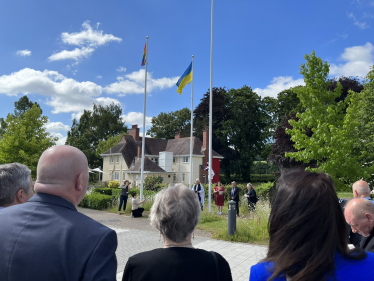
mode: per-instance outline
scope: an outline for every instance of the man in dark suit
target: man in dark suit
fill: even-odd
[[[40,158],[37,167],[37,178],[34,188],[37,194],[32,197],[28,202],[3,209],[0,218],[0,281],[33,280],[44,281],[105,280],[116,280],[117,263],[115,253],[117,246],[117,237],[114,231],[78,212],[76,207],[84,197],[88,186],[88,166],[86,156],[78,149],[68,146],[55,146],[45,151]]]
[[[365,249],[363,250],[374,252],[374,204],[370,201],[365,199],[359,198],[361,199],[353,199],[346,205],[344,214],[346,221],[351,227],[354,233],[358,233],[363,236],[360,244],[360,248]]]
[[[238,206],[239,200],[239,194],[240,190],[239,189],[236,185],[236,183],[234,180],[232,183],[232,187],[230,195],[231,199],[232,200],[236,202],[236,208],[237,216],[239,216],[239,204]]]

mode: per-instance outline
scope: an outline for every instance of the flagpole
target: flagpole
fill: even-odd
[[[140,201],[144,200],[143,199],[143,190],[144,174],[144,170],[145,150],[145,135],[146,135],[145,130],[145,126],[146,106],[146,100],[147,80],[147,76],[148,56],[148,36],[146,36],[147,40],[146,45],[146,52],[145,71],[145,80],[144,99],[144,104],[143,123],[143,127],[142,146],[141,165],[141,178],[140,197]]]
[[[211,212],[211,202],[212,182],[212,169],[213,165],[212,156],[212,111],[213,95],[212,90],[213,70],[213,4],[214,0],[212,0],[211,5],[211,59],[210,57],[211,62],[210,67],[210,92],[209,113],[209,173],[208,177],[209,181],[209,212]]]
[[[190,190],[192,187],[192,179],[193,165],[192,161],[193,149],[193,91],[194,75],[194,71],[193,73],[194,67],[194,55],[192,55],[192,74],[191,93],[191,123],[190,142]]]

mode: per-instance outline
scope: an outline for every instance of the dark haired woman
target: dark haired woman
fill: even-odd
[[[269,223],[269,233],[270,237],[268,254],[264,261],[251,267],[250,280],[290,280],[295,281],[316,280],[374,280],[374,254],[365,252],[358,249],[348,250],[348,239],[345,227],[345,221],[334,187],[334,183],[329,175],[300,171],[284,174],[277,183],[278,191],[272,205]]]
[[[133,198],[132,199],[132,217],[142,217],[142,214],[144,210],[144,208],[139,208],[139,205],[143,203],[144,203],[145,199],[141,201],[138,201],[137,198],[137,194],[138,193],[134,192],[131,194]]]

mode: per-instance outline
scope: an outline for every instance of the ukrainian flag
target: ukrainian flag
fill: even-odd
[[[192,67],[192,61],[191,63],[182,76],[181,76],[176,85],[178,86],[177,92],[181,95],[182,93],[183,88],[192,81],[192,74],[193,76]]]

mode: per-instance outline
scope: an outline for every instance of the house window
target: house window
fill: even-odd
[[[114,163],[113,158],[113,156],[110,156],[110,163]]]
[[[123,179],[124,181],[126,177],[126,173],[124,172],[123,172]]]
[[[183,157],[183,163],[188,163],[189,161],[189,157]]]
[[[182,174],[182,180],[184,183],[185,179],[185,174]]]
[[[176,179],[176,174],[174,174],[173,177],[173,182],[174,182],[178,181]]]
[[[158,166],[158,158],[155,158],[155,162]]]
[[[119,172],[115,172],[115,180],[119,181]]]
[[[203,184],[206,184],[206,175],[203,175]]]
[[[164,177],[162,175],[161,179],[162,177],[162,182],[164,182]]]
[[[117,163],[119,163],[119,154],[117,157]]]
[[[176,160],[174,156],[173,158],[173,162],[174,164]]]

